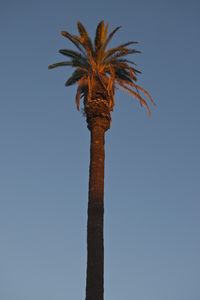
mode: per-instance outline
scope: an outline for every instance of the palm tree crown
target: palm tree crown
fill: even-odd
[[[107,49],[107,46],[116,32],[121,28],[117,27],[108,34],[108,25],[101,21],[97,26],[94,41],[93,43],[84,26],[79,21],[77,25],[79,36],[73,35],[66,31],[62,31],[61,34],[73,43],[76,47],[78,51],[67,49],[60,49],[59,52],[71,59],[68,61],[64,61],[49,65],[48,69],[51,69],[62,66],[70,66],[75,69],[73,73],[66,82],[66,87],[77,83],[76,103],[78,110],[80,105],[80,99],[84,97],[84,104],[86,105],[93,100],[105,100],[111,112],[113,110],[115,89],[118,87],[127,92],[138,100],[142,106],[145,106],[149,114],[150,110],[147,102],[145,99],[149,100],[154,104],[153,100],[148,92],[142,87],[136,84],[137,76],[140,71],[135,68],[136,64],[132,61],[127,59],[126,56],[131,54],[140,53],[140,51],[128,47],[138,42],[130,41],[113,48]]]

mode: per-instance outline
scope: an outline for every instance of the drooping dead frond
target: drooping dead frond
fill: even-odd
[[[151,111],[148,105],[146,100],[137,92],[139,91],[135,91],[131,89],[131,88],[127,86],[125,82],[122,81],[124,80],[118,80],[117,82],[119,86],[119,88],[123,90],[129,94],[133,96],[134,96],[134,98],[140,102],[141,106],[144,106],[147,110],[149,116],[151,115]]]
[[[84,94],[86,87],[85,80],[86,82],[85,78],[81,78],[83,79],[79,80],[78,85],[76,96],[76,102],[77,110],[81,109],[80,108],[80,102],[81,98]]]
[[[129,85],[130,85],[138,90],[140,90],[150,101],[154,106],[155,104],[155,103],[149,92],[145,89],[139,85],[138,85],[133,82],[129,83]]]

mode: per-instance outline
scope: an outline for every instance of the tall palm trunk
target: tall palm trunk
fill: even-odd
[[[87,267],[86,290],[86,300],[103,300],[104,288],[104,240],[103,236],[104,218],[104,170],[105,150],[104,152],[105,134],[106,130],[110,127],[110,120],[103,116],[91,118],[88,122],[88,127],[91,133],[90,156],[89,190],[88,214],[87,233]]]

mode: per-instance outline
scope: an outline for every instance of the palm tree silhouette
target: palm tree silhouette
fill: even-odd
[[[109,43],[114,35],[121,27],[117,27],[108,34],[108,25],[102,21],[97,25],[94,41],[92,41],[83,25],[79,21],[77,24],[79,35],[73,35],[66,31],[60,33],[75,45],[76,50],[64,49],[59,50],[59,52],[70,59],[68,61],[64,61],[49,65],[49,70],[61,66],[70,66],[75,69],[73,73],[66,82],[66,87],[77,83],[76,101],[77,109],[79,109],[81,98],[83,98],[83,110],[91,136],[90,151],[89,188],[88,212],[87,235],[87,266],[86,289],[86,300],[104,300],[104,241],[103,237],[104,205],[104,167],[105,153],[104,149],[105,137],[105,132],[110,128],[111,120],[111,112],[114,107],[114,99],[115,91],[117,87],[127,92],[137,100],[141,105],[145,107],[150,115],[150,109],[147,100],[154,104],[154,102],[149,93],[142,87],[136,84],[137,76],[140,72],[133,61],[126,59],[127,55],[140,53],[140,51],[128,47],[138,42],[130,41],[113,48],[107,49]]]

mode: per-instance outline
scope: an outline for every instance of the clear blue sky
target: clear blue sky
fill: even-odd
[[[86,223],[89,153],[89,135],[84,118],[76,109],[74,102],[75,87],[65,88],[64,84],[71,71],[67,69],[47,70],[47,65],[64,59],[57,51],[62,47],[71,47],[69,42],[58,34],[62,29],[76,34],[76,20],[82,21],[93,37],[97,22],[103,19],[110,24],[111,29],[121,24],[121,29],[113,40],[114,45],[131,40],[139,41],[138,49],[144,53],[134,57],[143,72],[138,82],[149,90],[157,103],[157,107],[152,109],[152,117],[148,118],[146,113],[135,100],[120,92],[116,95],[116,106],[112,118],[112,126],[106,137],[105,230],[105,300],[177,300],[200,299],[200,160],[200,142],[199,138],[200,122],[199,76],[200,62],[199,14],[200,5],[198,0],[173,1],[137,0],[68,1],[64,0],[48,1],[2,0],[0,10],[0,34],[1,38],[0,73],[0,235],[0,300],[69,300],[85,299],[86,243]]]

